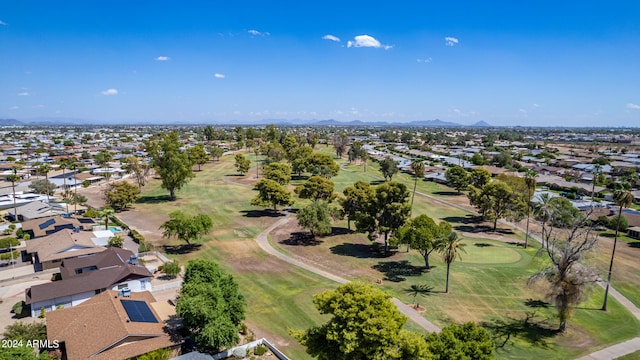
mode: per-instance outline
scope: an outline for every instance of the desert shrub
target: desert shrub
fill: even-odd
[[[619,231],[622,232],[626,232],[629,226],[629,224],[627,220],[624,216],[620,216],[622,217],[619,217],[620,221],[619,226]],[[616,215],[609,220],[608,224],[608,228],[613,230],[617,230],[616,229],[618,222],[618,216]]]
[[[258,345],[258,346],[254,348],[254,354],[258,356],[260,356],[266,353],[268,349],[266,346],[262,345]]]

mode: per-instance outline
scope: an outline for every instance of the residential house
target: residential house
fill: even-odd
[[[632,238],[640,240],[640,226],[636,226],[634,227],[629,227],[627,230],[627,235]]]
[[[109,248],[102,253],[65,260],[60,267],[61,280],[29,287],[25,293],[25,303],[31,306],[31,315],[36,317],[43,308],[46,312],[54,310],[60,306],[65,308],[79,305],[98,294],[107,290],[124,290],[132,292],[152,291],[151,280],[154,276],[144,265],[138,264],[137,259],[130,250]]]
[[[95,222],[90,218],[53,216],[53,217],[38,218],[31,220],[24,221],[22,224],[23,231],[31,236],[31,239],[49,235],[65,229],[75,229],[80,228],[87,231],[92,229]]]
[[[111,359],[127,359],[161,348],[178,348],[180,339],[173,334],[167,333],[166,319],[162,319],[157,307],[158,303],[150,292],[146,291],[123,296],[122,292],[114,291],[105,291],[80,305],[72,308],[58,310],[47,314],[47,338],[51,341],[56,340],[60,342],[63,353],[63,357],[69,360],[86,359],[104,360]]]
[[[63,260],[70,258],[98,253],[107,249],[102,246],[98,246],[91,240],[94,236],[92,232],[79,231],[76,229],[64,229],[50,235],[30,240],[26,242],[26,257],[30,259],[33,264],[36,271],[40,271],[57,268]]]
[[[20,206],[15,209],[11,208],[8,210],[8,214],[11,219],[23,222],[29,220],[59,216],[66,214],[66,209],[57,204],[50,204],[40,201],[33,201],[31,202]]]

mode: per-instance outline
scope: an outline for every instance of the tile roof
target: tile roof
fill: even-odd
[[[133,293],[127,298],[119,297],[116,291],[106,291],[75,307],[53,311],[47,314],[47,336],[50,341],[57,340],[65,343],[67,358],[71,360],[89,358],[98,360],[107,359],[124,359],[143,354],[157,349],[176,345],[164,330],[165,324],[161,321],[156,323],[130,321],[121,302],[122,299],[143,301],[150,304],[156,301],[148,291]],[[161,320],[153,307],[149,307],[156,319]]]
[[[84,226],[77,218],[67,218],[60,216],[51,216],[53,217],[40,218],[22,222],[22,227],[23,231],[32,232],[35,237],[40,237],[57,231],[64,228],[68,228],[71,229],[78,226]],[[46,222],[50,225],[43,226]],[[49,220],[55,220],[52,222]]]
[[[130,257],[134,255],[132,251],[115,247],[110,247],[101,252],[86,256],[71,258],[64,260],[60,266],[60,271],[62,279],[67,279],[76,276],[76,269],[80,269],[92,266],[94,266],[98,269],[114,266],[125,265]]]
[[[37,253],[40,262],[50,261],[97,253],[105,250],[107,248],[95,246],[91,239],[93,235],[89,232],[79,231],[81,232],[73,232],[73,230],[65,229],[47,236],[26,241],[26,249],[27,253]]]

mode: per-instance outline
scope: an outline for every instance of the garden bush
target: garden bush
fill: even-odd
[[[266,346],[262,345],[258,345],[258,346],[254,348],[254,353],[255,355],[260,356],[264,354],[268,351],[268,348]]]

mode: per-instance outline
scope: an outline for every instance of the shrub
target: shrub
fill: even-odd
[[[92,208],[90,208],[85,211],[84,216],[90,218],[96,218],[99,216],[98,212],[94,209]]]
[[[25,301],[21,300],[13,305],[12,307],[12,311],[15,315],[17,318],[21,318],[24,310],[26,309],[26,306]]]
[[[22,236],[23,240],[25,240],[26,241],[31,239],[31,235],[28,233],[24,233]]]
[[[629,226],[627,219],[623,216],[620,217],[619,231],[622,232],[626,232]],[[617,215],[615,216],[609,220],[608,227],[613,230],[616,230],[617,225],[618,221],[618,217]]]
[[[21,238],[23,237],[24,232],[22,228],[18,228],[16,232],[16,237]]]
[[[254,353],[255,355],[260,356],[264,354],[268,351],[268,348],[266,346],[262,345],[258,345],[258,346],[254,348]]]
[[[153,250],[153,245],[143,240],[140,243],[139,241],[138,251],[139,253],[148,252]]]
[[[246,349],[243,347],[238,348],[234,349],[232,353],[234,357],[241,359],[243,359],[246,357],[247,353]]]
[[[20,253],[18,250],[14,250],[14,251],[0,254],[0,260],[11,260],[20,258]]]
[[[39,316],[37,317],[42,318],[46,318],[46,312],[44,307],[41,307]]]
[[[12,223],[12,224],[9,225],[9,229],[14,230],[15,230],[16,226],[16,225]]]
[[[246,324],[245,323],[241,323],[239,326],[239,333],[242,335],[246,335],[248,331],[248,328]]]
[[[175,278],[180,272],[181,268],[177,260],[176,260],[169,262],[165,263],[162,270],[164,274],[171,278]]]

